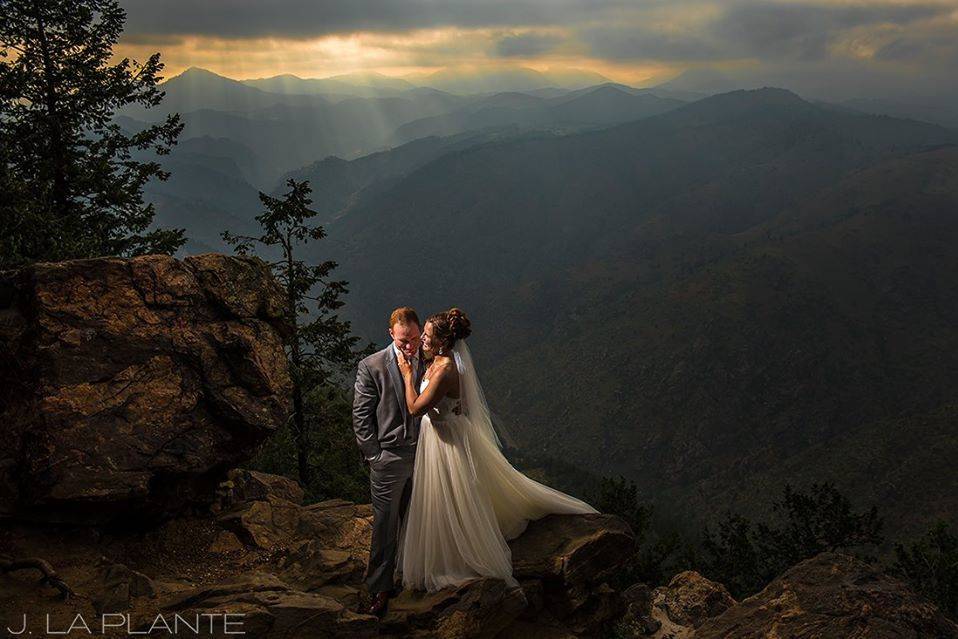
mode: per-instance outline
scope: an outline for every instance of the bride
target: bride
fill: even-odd
[[[413,471],[412,492],[400,539],[397,560],[404,588],[433,591],[481,576],[504,579],[510,587],[519,585],[512,574],[511,551],[506,541],[523,533],[529,521],[551,514],[597,513],[596,509],[582,501],[534,481],[514,468],[502,453],[465,339],[471,334],[470,321],[461,310],[456,308],[431,316],[423,326],[422,349],[425,357],[432,360],[417,390],[411,366],[404,358],[397,358],[404,381],[406,402],[409,412],[422,418]]]

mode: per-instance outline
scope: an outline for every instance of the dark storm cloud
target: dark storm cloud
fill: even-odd
[[[258,53],[246,40],[269,37],[279,40],[311,40],[338,34],[383,35],[365,41],[378,51],[372,60],[392,59],[386,66],[442,67],[491,59],[581,57],[584,69],[597,60],[619,67],[735,66],[744,61],[765,68],[814,68],[816,72],[833,71],[842,60],[884,69],[923,65],[923,75],[946,76],[958,58],[958,25],[948,14],[955,10],[955,2],[933,4],[934,0],[892,4],[881,0],[851,3],[828,0],[453,0],[153,0],[119,0],[129,13],[123,41],[130,45],[165,47],[164,53],[181,49],[184,66],[204,57],[220,64],[226,51]],[[418,29],[457,28],[450,33],[406,37]],[[316,56],[310,64],[324,66],[326,59]],[[275,45],[294,51],[294,43]]]
[[[128,14],[127,31],[134,33],[192,34],[230,38],[270,37],[304,38],[361,31],[402,31],[413,29],[448,26],[464,27],[542,25],[573,23],[596,16],[597,12],[635,5],[627,0],[456,0],[438,2],[434,0],[255,0],[210,1],[182,0],[126,0],[121,2]]]
[[[652,60],[661,61],[682,60],[695,61],[721,58],[725,52],[720,44],[712,42],[695,33],[667,33],[642,27],[615,26],[587,28],[581,32],[581,37],[594,55],[604,59],[625,61],[632,60]]]
[[[124,44],[129,45],[158,46],[174,46],[182,44],[184,40],[183,36],[175,34],[135,33],[124,33],[123,38]]]
[[[883,46],[875,53],[874,57],[876,60],[889,61],[905,61],[919,58],[928,52],[929,47],[926,43],[922,42],[911,41],[906,38],[899,38]]]
[[[739,4],[730,8],[710,29],[710,37],[727,43],[733,54],[766,58],[813,60],[825,58],[828,54],[828,46],[849,29],[878,24],[886,24],[904,26],[917,21],[946,13],[950,10],[942,5],[918,4],[913,5],[829,6],[814,4]]]
[[[506,36],[497,41],[495,49],[496,56],[505,57],[529,57],[541,54],[553,49],[563,40],[559,37],[551,35],[536,34],[532,33]]]
[[[879,61],[893,61],[897,62],[924,61],[946,63],[952,64],[958,62],[958,24],[952,23],[942,25],[936,29],[918,36],[914,35],[906,35],[886,44],[876,52],[874,58]]]
[[[772,3],[740,2],[725,7],[714,19],[695,28],[681,29],[623,24],[611,26],[599,25],[581,30],[581,37],[594,55],[612,60],[661,61],[696,61],[712,59],[756,58],[765,61],[799,61],[820,60],[829,56],[829,46],[851,29],[881,24],[905,27],[917,21],[947,14],[950,9],[942,5],[922,4],[911,5],[833,6],[809,3]],[[913,41],[909,45],[916,51],[921,43]]]

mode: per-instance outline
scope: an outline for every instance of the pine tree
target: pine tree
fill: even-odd
[[[167,115],[165,121],[129,134],[114,121],[114,113],[127,104],[138,103],[148,108],[159,104],[164,94],[156,88],[163,66],[156,52],[143,64],[124,58],[116,64],[109,63],[127,15],[115,0],[3,0],[0,15],[0,162],[0,184],[9,195],[2,205],[0,268],[40,260],[56,260],[104,255],[134,255],[148,253],[171,253],[184,243],[183,229],[148,229],[154,219],[153,205],[143,203],[143,187],[150,178],[165,179],[169,176],[156,161],[142,162],[133,158],[133,153],[150,149],[159,155],[167,154],[183,127],[178,114]]]
[[[366,351],[353,351],[359,339],[352,335],[349,323],[339,319],[335,311],[345,304],[340,297],[347,292],[346,282],[331,279],[330,275],[337,265],[334,261],[325,261],[317,265],[307,265],[295,256],[309,241],[322,239],[327,235],[321,225],[311,226],[308,222],[317,212],[309,209],[311,189],[308,181],[298,182],[289,178],[286,183],[290,190],[281,198],[275,198],[260,192],[259,197],[265,208],[264,212],[256,217],[264,232],[258,237],[235,235],[228,231],[222,232],[222,238],[240,254],[247,255],[256,244],[280,250],[280,258],[268,264],[286,292],[286,314],[294,330],[286,345],[293,384],[293,431],[295,439],[299,480],[302,485],[309,486],[312,476],[306,395],[314,390],[334,382],[338,373],[355,364],[357,357]],[[315,302],[312,320],[307,301]]]

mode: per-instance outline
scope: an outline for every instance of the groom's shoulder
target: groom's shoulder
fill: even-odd
[[[369,355],[362,360],[361,360],[360,364],[367,367],[374,367],[379,365],[384,361],[385,357],[389,350],[389,346],[384,348]]]

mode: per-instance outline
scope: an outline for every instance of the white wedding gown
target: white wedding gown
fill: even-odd
[[[404,588],[433,591],[481,576],[504,579],[510,586],[518,585],[512,574],[511,550],[506,541],[521,534],[529,522],[549,514],[597,513],[589,504],[533,480],[515,469],[502,454],[472,362],[468,347],[460,339],[453,350],[460,377],[460,400],[445,396],[435,408],[422,418],[416,454],[410,502],[401,533],[397,561]],[[462,406],[461,415],[453,412],[457,402]],[[421,393],[430,381],[424,378],[420,386]]]

